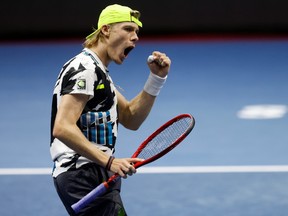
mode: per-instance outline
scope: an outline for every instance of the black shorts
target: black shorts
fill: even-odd
[[[58,194],[64,205],[66,209],[70,215],[74,216],[76,215],[71,207],[71,205],[75,203],[104,181],[108,180],[108,179],[113,173],[107,171],[101,167],[93,163],[88,163],[77,169],[70,170],[61,174],[54,179],[54,184]],[[112,188],[108,190],[105,194],[98,198],[80,211],[77,216],[127,216],[120,196],[121,178]]]

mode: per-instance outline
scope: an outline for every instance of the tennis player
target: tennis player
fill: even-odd
[[[83,51],[64,64],[56,82],[53,96],[51,122],[51,138],[50,153],[54,162],[53,177],[55,186],[59,196],[70,215],[75,215],[70,205],[76,202],[113,174],[117,173],[124,178],[135,173],[135,169],[131,164],[142,160],[139,158],[114,158],[113,156],[117,134],[118,123],[131,130],[137,130],[149,114],[155,100],[166,80],[171,62],[169,58],[163,53],[156,51],[152,53],[152,61],[147,62],[150,72],[142,90],[132,101],[127,101],[123,95],[117,91],[108,71],[108,65],[112,62],[122,64],[138,41],[138,31],[142,25],[139,12],[128,7],[116,4],[106,7],[101,13],[98,20],[98,28],[86,38]],[[106,193],[103,197],[99,198],[83,209],[76,215],[115,216],[127,215],[123,206],[120,195],[121,181],[118,181],[113,188]]]

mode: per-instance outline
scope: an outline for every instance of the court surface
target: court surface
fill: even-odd
[[[122,88],[122,94],[131,99],[141,90],[149,73],[146,63],[147,56],[154,50],[164,51],[172,60],[171,73],[149,117],[138,131],[128,131],[120,126],[116,152],[116,157],[129,157],[137,146],[155,129],[171,118],[181,113],[190,113],[196,118],[196,124],[194,130],[184,142],[165,157],[143,169],[139,170],[138,174],[123,181],[122,196],[129,216],[165,216],[169,215],[190,216],[283,216],[288,214],[288,149],[287,116],[288,105],[287,100],[288,84],[288,39],[235,39],[231,38],[227,40],[143,40],[132,52],[122,66],[112,64],[109,68],[114,83]],[[0,121],[1,146],[0,169],[0,215],[7,216],[23,215],[36,216],[62,216],[67,215],[55,191],[50,174],[52,164],[49,153],[49,137],[51,97],[55,80],[63,64],[81,50],[81,41],[67,41],[69,42],[0,43],[0,72],[1,76],[0,95],[1,104]]]

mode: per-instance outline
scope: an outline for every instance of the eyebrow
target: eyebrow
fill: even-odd
[[[139,28],[137,24],[135,25],[131,24],[135,22],[125,22],[125,24],[121,27],[125,28],[123,27],[129,27],[134,29],[139,30]]]

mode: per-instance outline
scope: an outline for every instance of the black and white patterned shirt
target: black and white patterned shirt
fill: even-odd
[[[59,140],[53,136],[52,132],[57,111],[63,95],[68,94],[84,94],[90,96],[90,98],[83,111],[77,123],[78,126],[88,140],[98,147],[101,150],[105,152],[109,155],[113,155],[117,134],[118,124],[117,99],[114,85],[106,67],[102,63],[95,53],[86,48],[82,52],[66,63],[61,70],[54,88],[52,105],[51,126],[51,139],[50,150],[51,156],[54,162],[53,176],[55,177],[71,168],[77,168],[91,161],[86,158],[81,156],[67,146]]]

